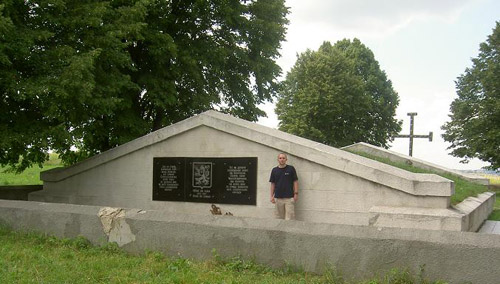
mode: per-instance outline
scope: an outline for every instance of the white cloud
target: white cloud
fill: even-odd
[[[369,37],[383,37],[391,34],[401,29],[414,21],[432,18],[449,23],[453,23],[470,2],[474,2],[476,0],[421,0],[417,1],[413,0],[381,0],[377,1],[355,0],[333,0],[329,1],[319,0],[306,1],[300,0],[288,0],[287,5],[292,6],[290,19],[292,24],[311,26],[318,25],[329,29],[352,33],[362,36]]]

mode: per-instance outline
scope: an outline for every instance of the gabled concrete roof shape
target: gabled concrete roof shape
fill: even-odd
[[[379,147],[362,142],[360,142],[355,144],[343,147],[340,149],[351,150],[356,152],[362,152],[373,155],[379,157],[388,159],[395,162],[406,163],[417,167],[423,169],[431,170],[438,173],[445,174],[450,174],[475,183],[485,185],[489,185],[489,179],[474,174],[470,174],[447,168],[422,160],[409,156],[392,151]]]
[[[41,180],[48,182],[62,180],[118,158],[143,148],[148,147],[177,135],[198,127],[205,126],[258,143],[306,160],[380,184],[414,195],[425,196],[451,196],[454,192],[454,186],[452,181],[433,174],[416,174],[369,159],[332,147],[264,126],[215,111],[210,110],[161,129],[95,156],[69,167],[50,170],[41,173]]]

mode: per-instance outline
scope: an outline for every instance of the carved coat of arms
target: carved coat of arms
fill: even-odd
[[[211,188],[212,186],[212,163],[210,162],[193,162],[193,174],[192,183],[193,187],[204,188]]]

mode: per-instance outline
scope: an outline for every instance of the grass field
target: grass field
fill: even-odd
[[[49,161],[45,162],[42,168],[35,166],[30,167],[20,174],[16,174],[15,172],[11,172],[8,167],[0,167],[0,186],[11,185],[40,185],[43,183],[40,179],[40,172],[43,171],[59,167],[62,167],[61,160],[59,159],[57,154],[49,154]]]
[[[498,175],[484,174],[481,176],[485,176],[484,177],[489,179],[491,185],[495,185],[500,187],[500,176]]]
[[[253,283],[355,283],[378,284],[446,283],[444,282],[428,282],[417,275],[413,275],[405,270],[394,270],[383,276],[362,282],[349,282],[332,268],[321,275],[308,273],[288,267],[281,269],[272,269],[237,257],[229,259],[223,259],[214,252],[213,259],[203,262],[195,261],[183,258],[169,258],[157,252],[146,253],[142,256],[136,256],[125,253],[115,243],[100,247],[92,246],[89,241],[83,238],[69,239],[59,239],[35,233],[24,233],[14,232],[0,225],[0,283]]]
[[[489,220],[493,220],[500,221],[500,176],[494,175],[482,175],[485,177],[489,179],[490,181],[490,191],[495,191],[496,193],[496,201],[494,206],[494,210],[491,215],[490,213]]]

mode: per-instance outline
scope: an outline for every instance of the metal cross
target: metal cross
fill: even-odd
[[[402,134],[394,136],[396,138],[408,138],[410,139],[409,148],[409,156],[412,156],[413,148],[413,138],[429,138],[429,141],[432,142],[433,134],[433,132],[429,132],[429,135],[414,135],[414,117],[418,114],[415,112],[411,112],[406,114],[411,117],[410,118],[410,135]]]

